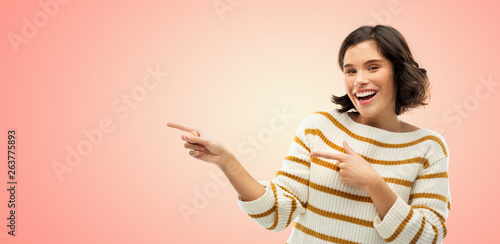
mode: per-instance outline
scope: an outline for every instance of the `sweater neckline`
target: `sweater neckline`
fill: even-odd
[[[345,113],[340,113],[345,119],[351,125],[354,130],[369,131],[375,132],[378,134],[384,134],[394,136],[402,135],[403,136],[409,136],[417,134],[419,134],[425,130],[426,129],[420,128],[418,129],[413,131],[407,132],[394,132],[382,129],[372,126],[359,123],[353,120],[348,114],[348,112],[343,112]]]

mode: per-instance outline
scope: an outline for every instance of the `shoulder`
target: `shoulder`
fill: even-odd
[[[347,116],[346,113],[341,113],[333,109],[331,110],[319,110],[311,113],[306,116],[302,119],[302,123],[318,128],[317,126],[321,126],[326,124],[322,122],[328,122],[328,121],[335,124],[345,116]],[[327,125],[331,123],[326,123]]]
[[[427,157],[438,158],[439,158],[449,157],[449,149],[447,143],[445,139],[442,135],[437,132],[433,130],[424,128],[425,129],[420,129],[421,135],[420,139],[419,140],[426,145],[426,151]]]
[[[305,119],[311,120],[328,119],[332,120],[333,119],[337,120],[338,119],[344,117],[342,116],[347,116],[346,113],[342,113],[333,109],[331,110],[319,110],[309,114],[309,115],[304,118]]]

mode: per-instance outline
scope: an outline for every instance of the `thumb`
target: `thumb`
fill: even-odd
[[[343,142],[344,149],[346,154],[353,155],[357,155],[357,154],[353,149],[349,147],[346,141]]]

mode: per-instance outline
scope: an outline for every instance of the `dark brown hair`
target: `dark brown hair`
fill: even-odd
[[[405,39],[400,32],[392,27],[383,25],[378,25],[374,26],[362,26],[352,32],[346,37],[341,46],[338,57],[338,64],[343,72],[344,58],[345,54],[348,48],[364,41],[373,40],[377,45],[379,52],[392,63],[393,70],[394,84],[396,91],[396,115],[399,115],[421,105],[428,105],[426,101],[430,96],[429,90],[430,86],[426,70],[419,67],[418,63],[414,60],[409,47]],[[341,106],[337,111],[342,112],[347,112],[355,107],[347,94],[343,96],[338,96],[332,95],[331,100],[332,102]]]

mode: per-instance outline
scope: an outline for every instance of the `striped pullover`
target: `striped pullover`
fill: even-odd
[[[240,208],[262,227],[272,231],[281,231],[293,222],[293,228],[287,243],[293,244],[336,243],[441,243],[447,234],[445,223],[451,208],[448,172],[448,149],[444,138],[433,130],[421,129],[411,132],[391,132],[355,122],[345,113],[330,110],[316,112],[302,119],[281,169],[271,181],[259,181],[267,190],[258,200],[244,201],[237,197]],[[339,170],[333,160],[309,156],[311,151],[323,151],[335,153],[344,152],[342,145],[343,140],[357,153],[367,160],[382,177],[397,196],[397,200],[382,220],[369,196],[364,190],[342,183],[339,178]]]

